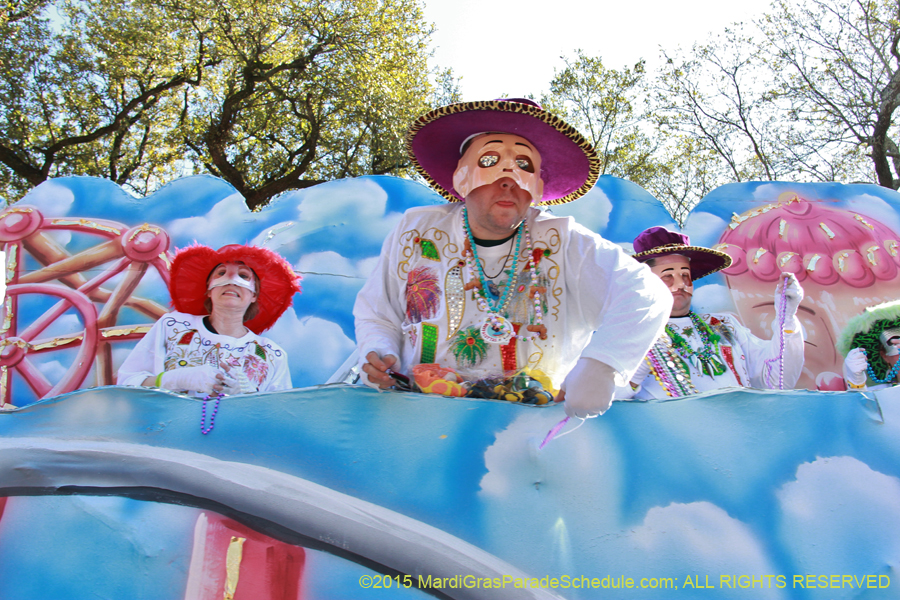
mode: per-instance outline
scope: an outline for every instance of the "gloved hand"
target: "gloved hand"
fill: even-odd
[[[164,372],[160,379],[160,387],[175,391],[194,391],[209,395],[216,394],[222,391],[225,375],[218,369],[210,365],[200,365],[202,366],[184,367],[175,369]]]
[[[615,372],[610,366],[594,359],[581,357],[567,376],[561,387],[561,394],[565,402],[565,412],[570,417],[575,417],[583,419],[596,417],[606,411],[611,405],[615,389]]]
[[[791,320],[795,316],[804,296],[804,292],[799,282],[793,273],[782,273],[780,279],[779,283],[775,291],[775,300],[776,314],[780,315],[781,293],[783,286],[785,290],[785,319],[786,327],[790,324]]]
[[[246,373],[240,365],[230,366],[224,363],[222,365],[225,376],[222,385],[222,393],[225,395],[232,395],[256,393],[258,389],[255,385],[251,383]]]
[[[239,380],[228,375],[226,375],[224,380],[221,385],[222,387],[221,394],[226,396],[242,394],[241,385]]]
[[[861,348],[853,348],[848,353],[843,363],[843,376],[845,381],[849,384],[860,386],[866,384],[866,373],[868,365],[865,353]]]

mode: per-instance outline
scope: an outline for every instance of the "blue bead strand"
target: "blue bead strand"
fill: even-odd
[[[478,270],[478,275],[482,286],[481,293],[487,304],[488,308],[491,313],[499,313],[504,312],[510,297],[511,290],[514,286],[514,277],[517,272],[521,243],[523,227],[520,225],[517,229],[517,234],[514,253],[513,263],[511,269],[511,273],[503,292],[496,305],[492,306],[485,290],[489,289],[486,277],[485,277],[481,263],[478,259],[475,242],[468,223],[467,211],[464,206],[462,214],[464,229],[472,251],[474,262]]]
[[[900,360],[897,361],[886,374],[886,378],[882,379],[876,376],[871,366],[867,364],[867,374],[875,383],[888,383],[893,382],[899,371],[900,373]],[[861,348],[864,355],[867,354],[865,350]]]

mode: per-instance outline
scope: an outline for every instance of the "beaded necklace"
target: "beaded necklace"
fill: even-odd
[[[678,352],[685,360],[689,360],[691,356],[696,356],[700,364],[702,373],[712,377],[724,374],[727,368],[719,357],[718,343],[721,337],[712,331],[711,327],[706,323],[693,311],[689,311],[688,315],[696,330],[702,342],[702,346],[696,350],[692,349],[685,339],[673,330],[671,325],[667,324],[665,329]]]
[[[900,359],[886,373],[884,379],[877,377],[870,364],[867,364],[867,374],[876,383],[892,383],[900,370]],[[866,353],[865,349],[860,348],[865,356]]]
[[[772,370],[778,368],[778,390],[784,390],[784,365],[785,343],[785,334],[784,329],[786,322],[786,306],[787,298],[786,293],[789,277],[785,277],[782,283],[779,306],[776,312],[779,316],[777,325],[780,344],[780,349],[779,353],[776,357],[764,361],[764,376],[766,383],[769,388],[774,389],[775,387],[772,375]]]
[[[689,371],[686,364],[678,354],[669,337],[661,336],[651,349],[646,358],[651,367],[651,371],[659,384],[669,397],[679,397],[698,393],[697,389],[692,384]]]
[[[202,414],[200,427],[202,435],[207,435],[213,430],[215,422],[215,418],[218,412],[222,395],[211,396],[211,395],[202,400]],[[215,405],[210,418],[209,428],[206,427],[206,406],[208,401],[213,399],[215,397]]]
[[[480,310],[489,314],[480,329],[481,336],[487,343],[504,344],[515,338],[526,340],[540,336],[539,332],[516,333],[512,324],[508,319],[508,308],[518,270],[521,242],[524,235],[528,259],[524,271],[530,271],[534,305],[535,323],[538,327],[542,326],[542,298],[537,285],[537,274],[529,228],[526,221],[522,222],[517,229],[512,266],[502,293],[495,303],[490,301],[487,294],[488,282],[477,254],[476,245],[468,223],[467,210],[463,207],[461,214],[463,228],[469,243],[469,250],[464,250],[464,256],[468,273],[470,279],[478,278],[482,288],[475,292],[475,298]]]

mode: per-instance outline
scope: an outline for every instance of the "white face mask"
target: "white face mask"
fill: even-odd
[[[535,202],[540,201],[543,193],[543,182],[540,176],[541,156],[529,141],[517,135],[494,133],[477,135],[459,161],[453,177],[454,188],[464,199],[473,190],[484,185],[488,185],[501,178],[509,177],[522,189],[528,192]]]
[[[900,354],[900,351],[897,346],[900,342],[897,338],[900,337],[900,328],[885,328],[880,335],[880,341],[886,356],[895,356]]]
[[[213,288],[228,285],[235,285],[249,290],[256,294],[255,277],[251,269],[243,264],[228,263],[217,266],[214,270],[208,285],[208,290],[212,290]]]

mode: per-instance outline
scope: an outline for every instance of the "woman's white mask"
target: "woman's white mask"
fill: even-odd
[[[209,281],[208,286],[208,290],[227,285],[235,285],[249,290],[254,293],[256,293],[255,277],[247,266],[242,264],[226,264],[224,273],[212,276]],[[218,265],[212,272],[217,273],[222,265]],[[243,277],[241,273],[246,274],[249,271],[250,277]]]

